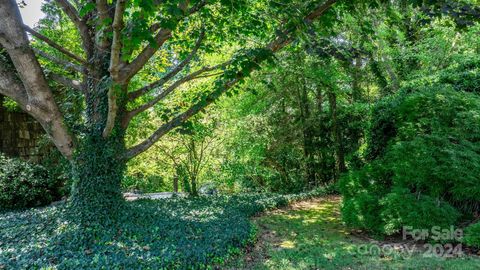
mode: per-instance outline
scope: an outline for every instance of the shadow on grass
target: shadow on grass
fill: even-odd
[[[343,226],[340,217],[339,208],[341,201],[339,197],[327,197],[329,198],[297,203],[291,208],[284,210],[277,210],[254,221],[260,229],[260,237],[258,245],[264,246],[263,250],[257,250],[253,252],[263,252],[263,254],[248,254],[247,259],[240,262],[235,262],[231,268],[256,269],[463,269],[480,269],[480,260],[472,258],[462,258],[448,259],[433,257],[428,259],[421,254],[392,251],[383,252],[374,245],[349,235],[348,229]]]

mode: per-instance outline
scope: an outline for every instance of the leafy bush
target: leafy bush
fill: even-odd
[[[411,226],[421,229],[428,229],[434,226],[447,227],[454,224],[462,214],[471,214],[480,204],[480,109],[480,97],[476,94],[457,91],[450,86],[438,85],[429,87],[424,87],[412,92],[404,91],[396,97],[388,98],[378,103],[372,114],[372,124],[369,132],[367,158],[369,163],[362,168],[352,171],[341,179],[339,186],[344,197],[342,212],[345,221],[349,226],[389,235],[398,232],[402,226]]]
[[[473,57],[461,58],[459,62],[456,66],[450,68],[443,71],[439,74],[439,83],[452,85],[457,91],[473,92],[474,93],[480,94],[480,56],[476,55]]]
[[[465,229],[465,233],[464,238],[465,243],[471,246],[475,247],[480,248],[480,222],[471,225]]]
[[[128,203],[117,221],[108,227],[95,228],[88,233],[90,239],[86,239],[85,228],[80,227],[75,221],[68,218],[67,209],[62,205],[38,209],[33,209],[22,212],[11,212],[0,215],[0,268],[11,269],[123,269],[211,269],[213,264],[221,264],[229,256],[240,252],[241,248],[253,241],[256,230],[248,218],[263,211],[286,205],[291,202],[324,195],[325,189],[318,189],[307,193],[289,195],[267,194],[242,194],[230,196],[203,196],[192,198],[175,198],[160,200],[139,200]]]
[[[460,215],[456,209],[447,203],[444,202],[425,195],[416,196],[406,189],[401,190],[395,190],[384,197],[381,202],[382,209],[380,215],[381,219],[384,223],[383,232],[388,235],[400,232],[402,230],[402,226],[409,226],[415,229],[421,229],[432,228],[432,226],[437,226],[446,229],[457,221]]]
[[[55,178],[50,177],[46,169],[39,165],[29,163],[20,159],[8,158],[0,154],[0,209],[13,209],[40,206],[45,205],[60,197],[59,189],[61,184]]]

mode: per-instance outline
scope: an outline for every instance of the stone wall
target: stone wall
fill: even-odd
[[[36,162],[38,162],[42,156],[38,148],[40,140],[44,132],[42,127],[29,115],[23,112],[14,112],[8,111],[2,106],[3,102],[3,98],[0,95],[0,151],[8,156],[18,157]]]

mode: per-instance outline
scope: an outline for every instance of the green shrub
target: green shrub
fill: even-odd
[[[461,214],[470,215],[478,208],[480,195],[480,98],[477,94],[461,92],[448,85],[437,85],[410,91],[402,91],[398,96],[389,98],[379,102],[372,112],[372,122],[368,136],[367,164],[361,168],[350,172],[342,178],[339,184],[340,190],[344,197],[342,212],[343,218],[349,226],[389,235],[399,232],[403,226],[410,226],[421,229],[429,229],[434,226],[448,227],[455,224]]]
[[[454,207],[444,202],[425,195],[416,196],[410,193],[406,188],[402,190],[397,190],[385,196],[380,203],[382,207],[380,216],[383,222],[383,233],[389,235],[400,232],[403,226],[408,226],[414,229],[431,229],[432,227],[437,226],[443,229],[447,229],[456,222],[460,214]]]
[[[71,189],[73,182],[74,176],[72,176],[72,170],[70,161],[63,156],[55,147],[49,139],[44,136],[39,142],[39,152],[44,153],[40,161],[39,165],[45,168],[48,172],[50,178],[56,179],[59,184],[61,184],[60,193],[62,197],[69,197]]]
[[[467,245],[472,246],[478,248],[480,248],[480,222],[474,224],[469,226],[465,229],[464,240]]]
[[[364,193],[359,193],[355,196],[348,199],[344,200],[342,207],[342,218],[346,225],[351,227],[360,229],[368,231],[375,233],[382,233],[381,227],[382,227],[381,221],[379,217],[381,209],[379,205],[379,198],[370,194],[366,192],[362,192]]]
[[[8,158],[0,154],[0,209],[14,209],[39,206],[45,205],[60,197],[59,191],[60,185],[56,179],[50,177],[46,169],[39,165],[33,164],[14,158]]]
[[[439,74],[439,83],[449,84],[453,86],[458,91],[472,92],[480,94],[480,56],[476,55],[473,57],[463,58],[459,59],[459,63],[453,67],[447,69],[443,71]]]

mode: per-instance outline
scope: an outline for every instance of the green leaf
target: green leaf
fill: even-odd
[[[95,4],[91,2],[89,3],[88,3],[82,7],[79,11],[79,15],[80,17],[84,17],[87,14],[95,9]]]

